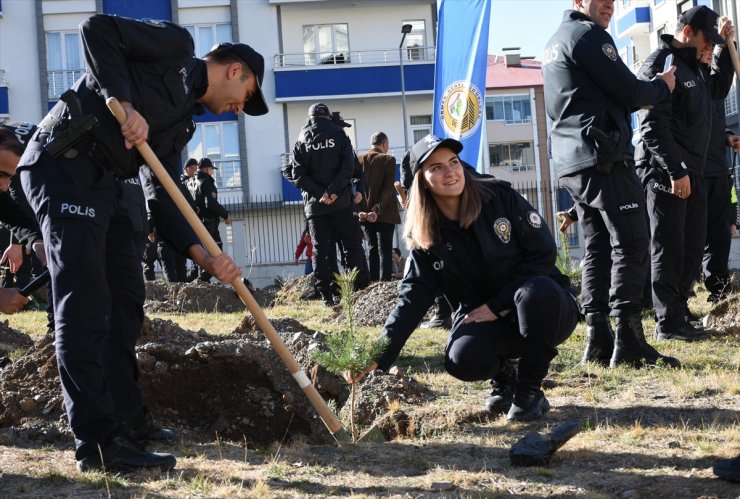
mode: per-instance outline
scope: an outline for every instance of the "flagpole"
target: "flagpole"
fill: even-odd
[[[402,107],[403,118],[404,142],[405,151],[409,151],[408,136],[408,124],[405,89],[405,78],[403,64],[403,55],[402,51],[406,35],[412,30],[412,24],[404,24],[402,27],[402,38],[399,47],[399,57],[400,67],[401,85]]]

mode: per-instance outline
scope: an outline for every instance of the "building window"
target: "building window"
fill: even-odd
[[[317,25],[303,26],[303,37],[305,60],[306,65],[325,64],[334,64],[350,62],[348,28],[348,24],[327,24],[325,25]]]
[[[526,94],[520,95],[500,95],[486,96],[486,119],[489,121],[503,121],[507,125],[512,125],[531,124],[532,120],[530,96]]]
[[[738,110],[737,97],[737,91],[736,82],[734,82],[725,100],[725,115],[728,116],[732,115],[737,114]]]
[[[402,25],[410,24],[412,28],[411,32],[407,34],[404,40],[406,44],[406,54],[408,60],[427,60],[427,55],[425,50],[426,44],[426,39],[425,20],[413,20],[411,21],[403,21]]]
[[[232,34],[230,24],[224,23],[218,24],[194,25],[188,25],[184,26],[189,32],[194,41],[195,51],[196,56],[201,57],[210,51],[213,46],[219,43],[232,42]]]
[[[687,11],[695,6],[695,0],[685,0],[681,1],[677,1],[677,15],[679,15]]]
[[[238,122],[208,123],[198,123],[193,137],[188,144],[188,156],[198,159],[208,157],[213,163],[216,168],[214,175],[217,187],[241,189],[241,166],[239,150]]]
[[[414,144],[422,139],[427,135],[431,133],[432,127],[432,115],[416,115],[414,116],[410,116],[410,127],[413,138],[412,144]]]
[[[532,142],[514,142],[510,143],[489,144],[489,151],[491,167],[504,167],[514,172],[526,171],[535,168],[534,150]]]
[[[79,32],[46,32],[48,91],[48,100],[55,100],[77,80],[84,72],[83,55]]]

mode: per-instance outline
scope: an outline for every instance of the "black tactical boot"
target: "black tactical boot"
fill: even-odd
[[[616,333],[614,350],[609,366],[613,368],[619,365],[624,364],[634,367],[640,367],[644,365],[655,366],[659,360],[669,367],[680,368],[680,362],[675,358],[662,355],[646,342],[639,312],[626,315],[618,316],[615,321],[616,325]]]
[[[525,383],[519,381],[514,395],[513,402],[507,414],[507,420],[517,422],[526,422],[540,419],[550,408],[549,403],[545,397],[539,383],[535,384]]]
[[[610,325],[609,318],[606,313],[586,313],[586,320],[587,325],[586,332],[586,344],[581,364],[585,364],[589,362],[593,362],[607,366],[609,364],[614,348],[614,338],[615,334]]]
[[[516,382],[517,373],[516,372],[516,364],[507,359],[503,359],[501,370],[491,381],[492,388],[490,396],[486,399],[485,404],[486,409],[492,413],[497,414],[503,414],[508,412],[512,404]]]
[[[147,469],[159,469],[163,471],[168,471],[175,467],[176,463],[175,457],[169,454],[164,454],[149,452],[145,450],[137,443],[124,436],[120,435],[115,437],[97,454],[77,460],[77,469],[82,472],[87,471],[133,471]]]
[[[177,438],[177,435],[175,431],[158,426],[154,421],[150,413],[145,409],[145,415],[143,420],[137,424],[132,424],[130,428],[130,437],[139,442],[146,443],[155,440],[173,440]]]

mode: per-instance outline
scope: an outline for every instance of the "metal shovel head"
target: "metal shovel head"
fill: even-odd
[[[386,439],[381,430],[376,426],[372,426],[369,430],[360,437],[358,441],[360,442],[377,443],[385,443]]]

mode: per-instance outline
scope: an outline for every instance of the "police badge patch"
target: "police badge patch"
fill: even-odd
[[[542,226],[542,221],[541,217],[538,213],[534,211],[531,211],[527,213],[527,220],[528,222],[533,228],[538,229]]]
[[[617,51],[616,50],[614,46],[608,43],[606,43],[602,46],[602,50],[605,55],[610,59],[615,62],[617,61],[618,57]]]
[[[496,234],[503,243],[509,243],[511,236],[511,225],[510,221],[506,218],[501,218],[497,219],[494,223],[494,230]]]

